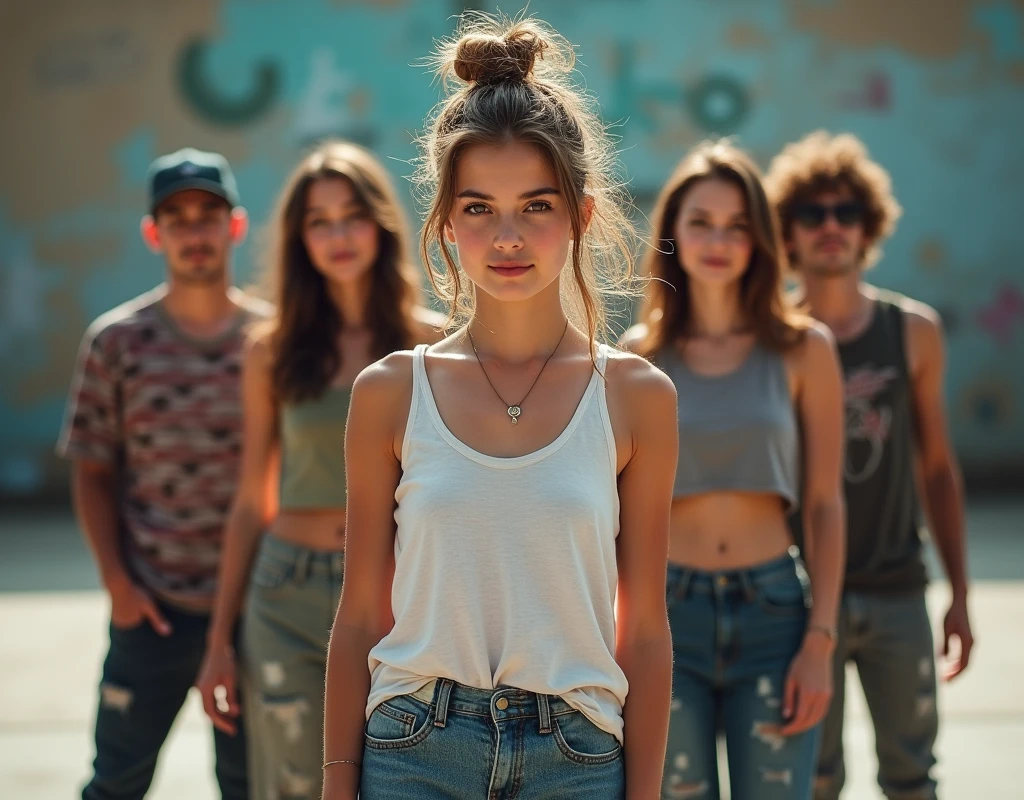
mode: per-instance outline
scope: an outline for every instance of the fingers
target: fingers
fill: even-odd
[[[973,637],[969,631],[947,635],[947,639],[952,637],[952,635],[956,635],[959,643],[959,655],[957,659],[947,666],[944,678],[947,681],[951,681],[957,677],[967,668],[974,642]]]
[[[782,710],[782,719],[787,723],[791,722],[794,717],[797,698],[797,681],[791,672],[786,678]]]
[[[237,717],[240,712],[240,706],[238,702],[237,690],[234,675],[225,675],[222,681],[223,694],[222,699],[218,706],[221,711],[232,718]]]
[[[237,717],[238,711],[237,701],[235,702],[233,711],[222,700],[226,691],[223,680],[203,675],[196,685],[201,695],[204,710],[216,729],[224,733],[232,736],[237,733],[237,724],[233,718]]]
[[[796,690],[796,707],[793,715],[779,731],[784,736],[792,736],[808,730],[819,724],[827,712],[831,698],[831,693],[827,691],[810,689],[806,687],[797,685]]]
[[[151,598],[145,595],[142,604],[142,610],[143,614],[158,634],[165,637],[170,635],[172,631],[171,626],[161,613]]]

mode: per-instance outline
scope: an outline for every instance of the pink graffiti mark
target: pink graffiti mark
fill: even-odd
[[[861,87],[855,91],[845,92],[839,96],[839,103],[843,108],[851,110],[889,111],[892,104],[891,80],[888,74],[878,71],[874,71],[867,74]]]
[[[991,335],[994,340],[1001,346],[1007,346],[1011,341],[1013,336],[1015,324],[1024,321],[1024,293],[1015,287],[1004,283],[1000,288],[991,302],[979,310],[976,317],[979,327]]]

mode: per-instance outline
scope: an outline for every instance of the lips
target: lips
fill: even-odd
[[[490,269],[505,277],[513,277],[524,274],[532,268],[532,264],[525,262],[500,262],[502,263],[488,265]]]
[[[332,262],[344,262],[352,260],[356,254],[351,251],[340,251],[333,253],[331,253],[329,257]]]
[[[709,257],[711,258],[707,258],[701,259],[701,263],[705,266],[718,269],[725,268],[730,265],[729,259]]]

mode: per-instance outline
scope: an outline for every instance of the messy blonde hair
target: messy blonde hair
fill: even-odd
[[[799,205],[811,201],[820,193],[848,189],[864,208],[863,228],[866,244],[861,267],[868,268],[876,263],[881,254],[880,244],[893,233],[903,210],[893,195],[890,175],[883,167],[871,160],[864,144],[852,134],[831,135],[822,129],[808,135],[799,141],[788,145],[772,160],[765,181],[767,189],[780,217],[783,236],[787,241],[791,234],[795,210]]]
[[[626,211],[629,206],[620,184],[615,180],[617,165],[609,136],[597,114],[594,101],[569,78],[575,64],[575,49],[560,35],[540,20],[465,12],[453,37],[438,42],[431,63],[447,93],[428,118],[426,133],[420,138],[421,156],[416,180],[426,211],[420,251],[436,294],[448,305],[449,323],[461,323],[471,318],[475,307],[473,290],[445,238],[444,227],[455,201],[455,170],[459,156],[468,147],[484,143],[526,142],[537,147],[549,162],[569,209],[572,232],[571,269],[573,280],[561,282],[563,307],[572,322],[588,332],[591,342],[607,337],[607,299],[628,294],[637,237]],[[586,202],[593,203],[588,225],[586,218]]]
[[[702,181],[717,180],[735,186],[742,194],[750,224],[753,248],[750,261],[740,281],[740,302],[745,319],[762,345],[777,350],[784,350],[800,341],[809,321],[792,309],[785,299],[783,288],[785,257],[775,213],[766,195],[758,167],[746,153],[726,141],[699,144],[683,158],[660,192],[651,216],[653,241],[644,256],[641,272],[653,279],[647,289],[639,317],[646,325],[646,336],[636,349],[647,357],[682,338],[693,335],[690,279],[680,263],[674,232],[678,216],[688,193]]]

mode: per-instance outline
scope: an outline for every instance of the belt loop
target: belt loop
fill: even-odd
[[[685,600],[689,593],[690,585],[694,574],[692,569],[686,568],[685,567],[680,578],[676,592],[677,597],[681,600]]]
[[[738,573],[738,577],[744,594],[744,600],[749,603],[754,602],[758,596],[752,579],[748,571],[743,570]]]
[[[295,568],[295,582],[302,585],[308,575],[310,562],[310,552],[306,549],[301,549],[296,559]]]
[[[453,687],[453,682],[448,679],[441,679],[438,683],[436,698],[436,708],[434,726],[441,728],[445,728],[447,720],[447,715],[451,692]]]
[[[543,735],[552,733],[552,725],[550,705],[548,695],[538,693],[536,696],[538,708],[539,726],[539,733]]]

